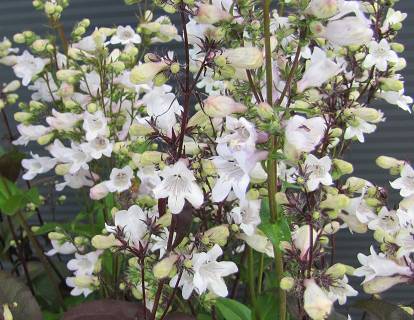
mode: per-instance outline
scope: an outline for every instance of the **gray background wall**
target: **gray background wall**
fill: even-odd
[[[395,106],[385,105],[378,103],[373,103],[384,111],[387,119],[385,123],[380,124],[376,133],[368,135],[366,144],[357,144],[353,146],[348,158],[355,166],[356,175],[365,178],[389,189],[393,201],[398,201],[396,194],[391,192],[388,181],[390,177],[386,173],[375,166],[375,158],[385,153],[392,156],[414,162],[414,127],[413,116],[399,109]],[[93,25],[110,26],[117,24],[136,24],[135,14],[131,7],[123,5],[123,0],[71,0],[71,5],[65,12],[63,19],[65,26],[70,27],[75,23],[83,18],[90,18]],[[0,0],[0,37],[5,36],[11,37],[14,33],[29,29],[42,34],[47,27],[40,13],[33,10],[30,0]],[[409,65],[404,74],[406,82],[406,94],[414,97],[414,43],[413,39],[414,33],[414,0],[401,0],[397,5],[397,9],[409,14],[399,40],[407,47],[403,56],[409,61]],[[337,237],[337,261],[356,265],[356,254],[360,252],[369,253],[370,235],[356,235],[350,236],[348,231],[344,231]],[[58,209],[54,218],[60,220],[73,214],[76,207],[76,200],[72,197],[63,206]],[[391,292],[390,297],[397,302],[410,301],[412,294],[412,289],[400,287]],[[11,73],[0,67],[0,81],[4,82],[11,78]],[[4,125],[0,124],[1,137],[5,132]],[[171,46],[177,46],[175,41]]]

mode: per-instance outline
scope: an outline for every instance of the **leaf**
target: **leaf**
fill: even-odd
[[[267,292],[260,295],[257,300],[257,305],[255,309],[260,316],[259,318],[262,320],[274,320],[277,313],[278,308],[277,295],[275,292]]]
[[[252,312],[248,307],[241,303],[235,300],[225,298],[221,298],[217,300],[215,305],[217,309],[222,316],[226,320],[251,320],[252,316]]]
[[[131,302],[106,299],[99,300],[83,303],[68,310],[63,316],[62,320],[111,320],[115,319],[120,320],[128,320],[143,319],[144,307],[140,304]]]
[[[270,239],[274,246],[278,246],[281,241],[286,241],[290,240],[291,236],[291,234],[289,226],[287,220],[283,217],[282,217],[275,223],[262,223],[259,227],[259,229],[263,231],[268,238]]]
[[[24,282],[14,277],[10,274],[4,271],[0,271],[0,304],[12,304],[15,302],[17,303],[17,307],[13,309],[13,314],[14,320],[42,320],[43,318],[40,308],[36,300]]]
[[[38,205],[40,203],[39,198],[39,193],[36,188],[32,188],[27,191],[19,188],[12,182],[4,177],[0,177],[0,210],[4,213],[8,215],[14,215],[18,210],[24,208],[30,201]]]
[[[62,227],[62,224],[58,223],[50,222],[48,222],[39,227],[34,233],[36,234],[34,235],[43,235],[45,234],[56,230],[56,227]]]
[[[12,181],[16,181],[18,179],[21,169],[21,161],[24,157],[24,154],[20,152],[16,149],[14,149],[0,156],[0,176],[2,176]]]
[[[370,315],[370,319],[375,320],[412,320],[412,317],[406,312],[398,306],[387,302],[382,300],[374,299],[369,300],[360,300],[356,302],[352,307],[365,311]]]

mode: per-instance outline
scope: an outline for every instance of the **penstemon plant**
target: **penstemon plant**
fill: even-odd
[[[21,162],[29,190],[20,189],[13,181],[18,177],[3,169],[0,186],[0,208],[13,238],[12,246],[6,247],[14,273],[21,273],[42,308],[44,319],[84,319],[92,313],[105,319],[210,319],[221,320],[351,319],[335,311],[335,305],[344,305],[359,292],[348,283],[348,277],[363,277],[363,290],[373,297],[353,304],[375,319],[412,319],[413,309],[380,301],[380,294],[398,284],[414,283],[414,171],[408,162],[381,155],[376,164],[398,177],[390,184],[403,198],[395,211],[388,206],[386,190],[352,174],[354,165],[343,159],[351,144],[361,142],[384,120],[383,113],[372,106],[383,100],[410,113],[413,100],[404,94],[404,81],[399,73],[407,64],[400,56],[405,46],[395,41],[406,15],[393,8],[397,0],[282,0],[277,3],[248,0],[184,0],[124,1],[137,13],[138,25],[91,29],[88,18],[78,22],[68,36],[60,21],[68,0],[35,0],[32,5],[46,14],[52,31],[45,38],[30,31],[15,34],[13,41],[26,49],[15,49],[7,38],[0,43],[0,64],[11,67],[18,79],[0,87],[0,104],[11,143],[31,152]],[[52,183],[58,194],[72,188],[80,197],[81,212],[71,221],[44,223],[40,213],[43,204],[64,201],[64,196],[39,196],[36,186]],[[358,254],[358,269],[335,261],[335,234],[344,228],[353,233],[374,232],[369,256]],[[55,300],[45,300],[30,267],[30,259],[40,261],[55,292]],[[4,319],[23,318],[25,303],[0,296]],[[18,103],[19,111],[14,113],[19,136],[15,138],[5,115],[9,107]],[[21,101],[16,93],[21,85],[31,92],[31,101]],[[8,163],[21,156],[14,150],[1,156]],[[163,50],[178,41],[179,52]],[[29,217],[38,212],[39,225]],[[44,251],[45,240],[52,249]],[[30,319],[43,318],[32,313]]]

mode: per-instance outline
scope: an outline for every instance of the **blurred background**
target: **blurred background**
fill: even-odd
[[[399,200],[399,196],[389,186],[390,177],[385,170],[382,170],[375,166],[375,159],[380,155],[389,155],[404,160],[414,162],[414,121],[413,116],[397,107],[374,102],[373,107],[381,108],[387,118],[385,123],[381,123],[374,134],[367,135],[366,143],[354,145],[346,158],[354,164],[355,175],[366,179],[386,188],[390,192],[391,203],[396,204]],[[95,26],[136,25],[137,18],[132,6],[125,6],[123,0],[70,0],[71,4],[62,17],[62,20],[69,33],[74,24],[84,18],[89,18],[92,24],[91,29]],[[39,34],[44,34],[50,31],[41,13],[34,10],[30,0],[0,0],[0,39],[4,36],[12,38],[13,34],[26,30],[31,30]],[[406,48],[404,55],[408,62],[408,67],[403,73],[406,83],[406,95],[414,96],[414,0],[400,0],[395,9],[408,13],[408,17],[404,24],[400,37],[397,41],[404,44]],[[349,231],[344,230],[338,236],[336,241],[337,251],[336,261],[358,266],[356,255],[360,252],[368,254],[372,238],[371,234],[359,235],[350,235]],[[65,188],[66,202],[62,205],[55,205],[55,200],[52,199],[50,207],[42,211],[42,216],[47,220],[56,220],[60,221],[68,219],[78,211],[78,199]],[[412,292],[409,287],[400,287],[389,292],[389,300],[400,303],[409,303],[413,302]],[[11,80],[13,75],[7,68],[0,67],[0,82],[6,82]],[[5,123],[0,122],[0,145],[5,146],[7,144]],[[12,124],[13,133],[16,133],[15,124],[12,116],[15,110],[7,108],[7,115]],[[167,48],[179,51],[181,46],[176,42],[170,42]],[[361,279],[352,279],[352,284],[357,287]],[[49,192],[53,186],[49,184],[44,186],[45,192]],[[28,99],[24,94],[22,89],[21,98]]]

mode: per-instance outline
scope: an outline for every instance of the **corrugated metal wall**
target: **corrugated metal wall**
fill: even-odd
[[[356,174],[380,185],[388,187],[389,176],[375,166],[374,162],[376,157],[385,153],[396,157],[414,162],[414,120],[412,116],[394,106],[384,105],[378,105],[385,113],[387,121],[380,125],[376,133],[368,136],[366,144],[353,146],[348,158],[355,166]],[[135,13],[130,6],[125,6],[122,0],[71,0],[71,5],[64,15],[63,19],[65,26],[70,27],[76,22],[86,17],[91,19],[93,25],[106,26],[111,26],[115,24],[134,24],[136,20]],[[39,12],[35,12],[32,8],[30,0],[0,0],[0,36],[12,36],[15,32],[31,29],[41,34],[46,26]],[[414,96],[414,0],[401,0],[397,6],[400,11],[410,13],[399,41],[405,44],[406,48],[405,57],[410,63],[404,74],[406,81],[407,94]],[[343,232],[338,237],[337,241],[338,261],[355,264],[356,254],[360,252],[368,253],[371,235],[357,235],[349,236],[349,232]],[[57,220],[67,217],[74,213],[76,206],[76,199],[70,199],[67,203],[57,211]],[[399,302],[410,299],[409,288],[400,288],[392,292],[392,299]],[[2,68],[0,72],[0,81],[6,81],[11,75]],[[394,192],[392,196],[394,201],[399,201]],[[0,124],[0,131],[3,135],[4,127]],[[172,47],[178,44],[173,42]]]

